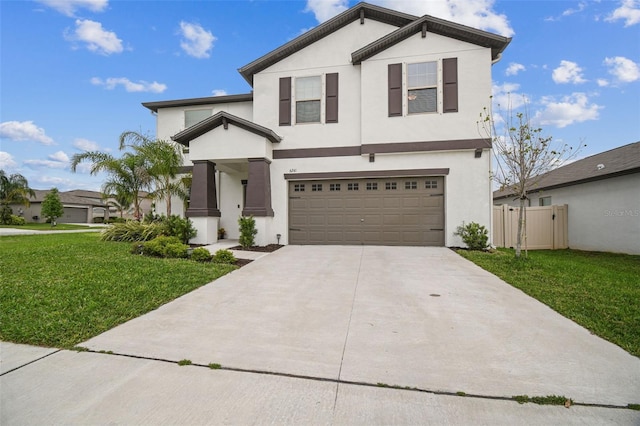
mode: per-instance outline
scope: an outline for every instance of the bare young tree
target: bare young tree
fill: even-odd
[[[505,190],[514,195],[514,199],[519,201],[517,239],[515,255],[518,259],[521,255],[523,238],[526,242],[526,207],[529,191],[534,189],[547,172],[562,165],[575,157],[583,146],[582,141],[576,150],[567,144],[554,142],[551,136],[544,136],[542,128],[533,125],[529,112],[528,100],[524,99],[522,111],[515,111],[510,104],[504,112],[497,106],[498,112],[486,108],[481,112],[478,126],[481,133],[492,141],[495,161],[495,169],[492,177],[499,186],[500,190]]]

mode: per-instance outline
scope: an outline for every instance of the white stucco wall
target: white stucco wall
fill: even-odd
[[[429,33],[426,39],[417,34],[367,60],[362,63],[362,143],[375,143],[472,139],[480,138],[476,123],[483,107],[489,106],[491,91],[491,60],[490,49]],[[438,61],[438,112],[407,115],[400,117],[388,117],[388,64],[403,63],[403,74],[406,74],[406,63]],[[442,99],[442,62],[443,58],[458,58],[458,112],[443,114]],[[403,82],[406,91],[406,75]],[[404,108],[406,112],[406,98]]]
[[[531,198],[531,206],[538,206],[538,197],[546,197],[551,196],[551,203],[555,205],[562,204],[568,204],[568,239],[570,248],[581,250],[616,252],[634,254],[640,254],[640,173],[623,176],[556,189],[534,194]]]
[[[168,140],[177,133],[185,129],[184,111],[189,110],[211,109],[213,115],[221,111],[225,111],[242,118],[249,120],[253,120],[253,110],[251,102],[234,102],[232,103],[227,103],[204,105],[200,105],[188,107],[182,107],[164,108],[158,109],[157,115],[156,136],[159,139]]]

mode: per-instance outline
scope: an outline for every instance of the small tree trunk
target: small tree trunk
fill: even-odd
[[[521,256],[522,238],[523,233],[524,229],[524,216],[525,202],[524,198],[520,198],[520,207],[518,213],[518,220],[517,239],[515,256],[518,258]]]

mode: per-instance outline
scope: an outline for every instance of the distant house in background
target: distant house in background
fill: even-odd
[[[63,217],[57,219],[57,223],[93,223],[94,207],[103,211],[106,206],[101,199],[99,192],[87,191],[70,191],[68,192],[59,192],[60,201],[62,202],[64,211]],[[21,205],[11,205],[14,214],[22,217],[28,222],[44,223],[46,220],[41,213],[42,203],[50,190],[34,190],[36,196],[30,199],[30,206],[28,207]],[[79,196],[79,193],[86,193],[85,196]]]
[[[529,190],[529,206],[568,205],[568,243],[572,249],[640,254],[640,142],[636,142],[577,161],[554,170],[544,175],[535,187]],[[496,191],[493,196],[494,204],[499,205],[507,204],[517,206],[518,202],[509,191]]]

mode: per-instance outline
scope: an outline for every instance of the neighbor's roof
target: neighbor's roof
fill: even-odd
[[[145,102],[141,104],[153,112],[157,112],[159,108],[165,108],[189,106],[193,106],[217,104],[226,103],[245,102],[253,100],[253,93],[249,93],[245,94],[242,94],[219,96],[185,99],[150,102]]]
[[[190,141],[222,125],[226,127],[228,124],[232,124],[245,130],[266,138],[272,142],[276,143],[281,141],[281,137],[274,132],[272,130],[224,111],[221,111],[210,117],[201,121],[171,137],[173,141],[189,146]]]
[[[530,193],[594,181],[640,172],[640,142],[636,142],[579,160],[546,173],[537,182],[535,188],[529,188]],[[513,191],[503,190],[493,192],[493,199],[506,198],[513,195]]]
[[[426,23],[426,31],[439,34],[485,47],[490,47],[492,51],[492,59],[496,59],[509,43],[511,39],[426,15],[422,18],[362,2],[267,54],[242,67],[238,70],[248,83],[253,87],[253,75],[263,70],[347,25],[359,19],[371,19],[399,27],[399,29],[371,44],[353,53],[352,58],[354,65],[422,30],[422,26]]]
[[[67,192],[59,192],[59,198],[63,205],[77,205],[100,206],[104,206],[104,203],[100,201],[93,201],[89,198],[78,196],[71,194],[75,191],[71,191]],[[28,199],[32,203],[36,203],[43,202],[46,196],[51,190],[34,190],[35,196]]]

